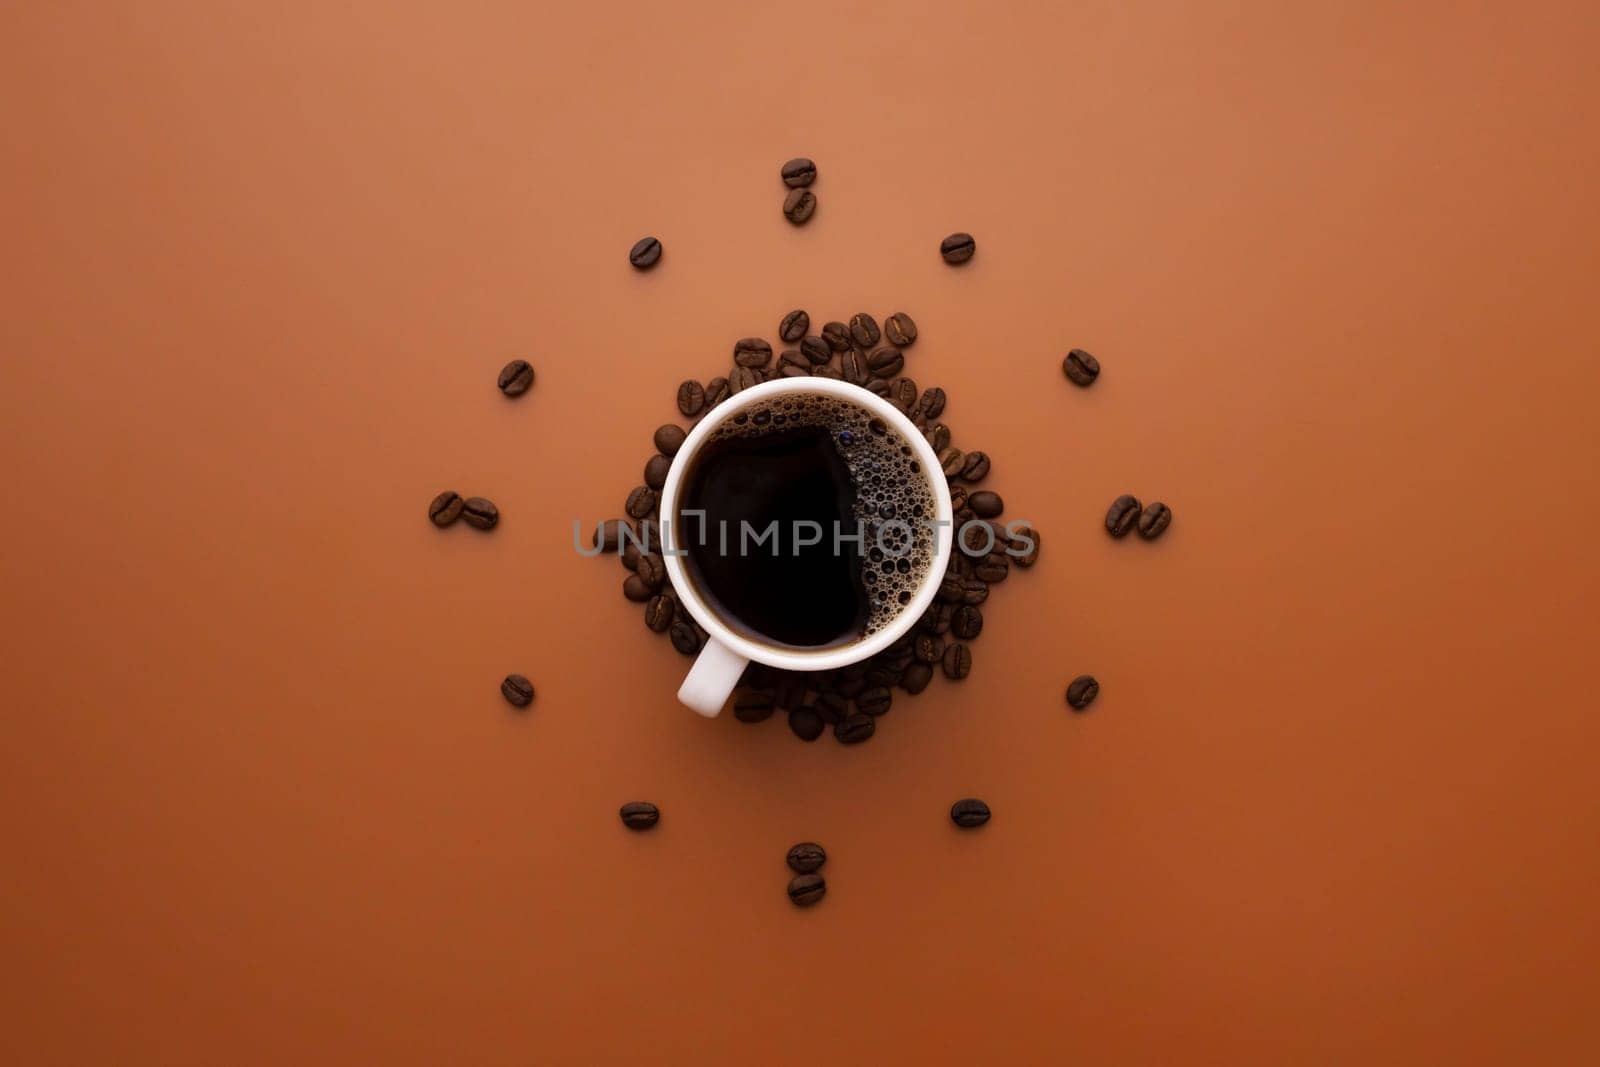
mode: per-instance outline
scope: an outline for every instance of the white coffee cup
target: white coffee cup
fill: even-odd
[[[948,488],[932,446],[903,412],[866,389],[838,380],[815,376],[778,379],[745,389],[718,405],[692,429],[672,461],[660,498],[664,562],[680,605],[710,636],[677,693],[680,701],[706,717],[717,717],[751,660],[784,669],[807,672],[833,670],[871,657],[904,636],[926,612],[945,574],[952,543],[952,507]],[[717,608],[707,601],[691,575],[677,537],[680,492],[696,454],[716,429],[739,412],[780,395],[795,393],[836,397],[871,413],[889,425],[914,451],[916,460],[927,475],[934,499],[933,558],[913,596],[890,623],[870,634],[847,644],[811,649],[766,642],[726,623]]]

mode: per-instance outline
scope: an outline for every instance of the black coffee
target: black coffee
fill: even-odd
[[[735,415],[712,435],[690,465],[675,521],[676,540],[687,552],[687,565],[701,591],[754,637],[784,646],[811,648],[843,645],[880,629],[902,611],[922,581],[933,554],[933,490],[910,446],[879,417],[853,403],[829,396],[802,393],[776,396]]]

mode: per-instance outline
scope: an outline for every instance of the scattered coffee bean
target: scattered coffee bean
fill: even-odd
[[[960,450],[953,447],[948,447],[939,453],[939,459],[943,473],[948,477],[954,477],[959,475],[964,467],[965,455]]]
[[[886,686],[880,685],[865,689],[856,696],[855,703],[858,712],[875,717],[883,715],[889,710],[892,703],[892,692]]]
[[[998,551],[990,554],[974,566],[974,577],[992,585],[1005,580],[1009,573],[1009,561],[1003,551]]]
[[[624,538],[624,529],[633,530],[632,526],[624,520],[618,519],[602,521],[597,527],[593,542],[594,546],[605,552],[616,552],[622,547]]]
[[[672,462],[666,455],[656,454],[649,459],[645,466],[643,475],[646,486],[654,490],[659,490],[663,487]]]
[[[947,603],[958,603],[962,600],[965,577],[959,573],[949,572],[942,579],[937,595],[938,600]]]
[[[983,627],[983,614],[977,606],[963,604],[953,609],[950,625],[950,631],[953,636],[964,641],[969,641],[978,637]]]
[[[991,812],[986,803],[975,798],[968,798],[957,801],[951,808],[950,817],[957,826],[965,829],[982,826],[990,820]]]
[[[859,711],[842,718],[834,727],[834,733],[837,740],[845,744],[854,744],[862,742],[872,737],[875,731],[875,720],[872,715]]]
[[[629,257],[630,262],[637,270],[645,270],[655,266],[662,254],[662,243],[656,238],[648,235],[636,242],[630,250]]]
[[[635,572],[629,575],[623,583],[624,596],[631,601],[641,603],[648,601],[654,594],[654,590]]]
[[[834,352],[844,352],[851,348],[853,344],[849,329],[844,323],[836,321],[830,321],[823,326],[821,333],[822,338]]]
[[[970,650],[967,645],[957,642],[947,646],[944,652],[941,663],[943,671],[947,677],[953,680],[962,680],[970,673],[972,659]]]
[[[917,625],[920,632],[942,636],[951,629],[955,608],[955,603],[938,600],[931,604]]]
[[[953,514],[964,510],[971,511],[968,506],[968,490],[962,485],[951,485],[949,489]]]
[[[925,433],[925,437],[933,448],[936,454],[941,453],[950,446],[951,434],[949,427],[942,423],[938,423]],[[929,392],[943,392],[937,388]],[[923,400],[926,405],[926,393]]]
[[[501,683],[500,691],[505,700],[512,705],[519,708],[527,707],[533,700],[535,695],[533,685],[526,677],[519,674],[508,674]]]
[[[781,372],[785,367],[790,366],[797,368],[804,374],[809,374],[812,364],[809,358],[803,354],[799,348],[785,349],[780,356],[779,368]]]
[[[756,723],[769,719],[775,709],[772,690],[748,690],[736,695],[734,703],[734,715],[737,720],[744,723]]]
[[[826,862],[826,853],[822,846],[812,842],[802,842],[791,847],[786,856],[786,864],[795,872],[801,874],[809,874],[821,868]]]
[[[904,359],[902,353],[892,348],[884,348],[871,353],[868,358],[868,368],[874,376],[886,379],[892,378],[899,374],[904,366]]]
[[[728,379],[720,376],[712,379],[705,385],[706,397],[706,405],[705,410],[710,410],[728,398],[731,392]]]
[[[941,661],[944,651],[944,642],[938,635],[924,632],[917,635],[914,645],[914,653],[916,660],[925,664],[933,664]]]
[[[923,393],[920,407],[921,415],[930,420],[936,419],[941,415],[945,408],[947,400],[945,392],[941,387],[931,387]]]
[[[854,347],[862,351],[867,351],[879,341],[881,335],[879,327],[875,319],[869,313],[861,312],[853,316],[849,322],[849,330]]]
[[[446,490],[435,496],[430,503],[428,511],[430,521],[436,526],[443,527],[450,525],[460,517],[464,508],[465,500],[452,490]]]
[[[966,454],[960,476],[969,483],[976,483],[982,481],[988,474],[990,470],[990,461],[985,452],[975,450]]]
[[[1105,528],[1113,538],[1122,538],[1136,526],[1141,510],[1140,500],[1129,494],[1124,494],[1115,499],[1106,513]]]
[[[819,366],[828,363],[832,357],[832,350],[826,341],[819,337],[813,335],[803,337],[800,342],[800,351],[812,365]]]
[[[848,715],[848,695],[836,691],[820,693],[815,708],[817,713],[825,724],[838,725]]]
[[[1067,688],[1066,697],[1068,704],[1076,710],[1083,710],[1096,699],[1099,691],[1098,681],[1091,675],[1083,675],[1074,679]]]
[[[984,558],[997,549],[997,539],[993,528],[989,523],[974,519],[962,523],[959,527],[959,539],[958,544],[963,554],[975,560]]]
[[[826,893],[826,881],[820,874],[811,873],[798,875],[789,882],[787,890],[790,900],[798,907],[810,907],[820,901]]]
[[[655,510],[657,503],[657,494],[647,486],[639,486],[630,492],[625,505],[625,510],[630,517],[637,519],[643,519],[649,515]]]
[[[1143,508],[1138,520],[1138,531],[1141,537],[1147,540],[1152,540],[1160,536],[1170,525],[1172,514],[1168,506],[1160,502],[1153,502]]]
[[[865,387],[875,395],[887,399],[890,395],[890,386],[888,381],[883,378],[873,377],[868,380]]]
[[[731,393],[736,394],[759,383],[760,379],[752,368],[743,366],[736,366],[730,374],[728,380]]]
[[[898,312],[888,317],[884,324],[884,334],[892,345],[903,348],[911,345],[917,339],[917,326],[910,316],[902,312]]]
[[[664,562],[661,556],[653,552],[640,555],[635,568],[635,576],[653,593],[661,589],[667,578]]]
[[[668,594],[660,594],[653,597],[647,602],[645,610],[645,623],[650,630],[656,633],[663,633],[671,626],[676,608],[675,598]]]
[[[686,437],[686,432],[679,426],[675,424],[665,424],[657,428],[653,436],[653,442],[656,448],[663,456],[670,457],[674,456],[682,445]]]
[[[779,323],[779,338],[786,343],[793,344],[805,336],[809,330],[810,321],[808,313],[802,309],[796,309],[786,314]]]
[[[685,655],[694,655],[701,649],[702,639],[696,627],[680,614],[670,624],[668,633],[672,644],[676,650]]]
[[[1031,567],[1038,559],[1041,539],[1039,533],[1032,527],[1022,526],[1016,528],[1013,538],[1013,547],[1021,553],[1012,557],[1016,566],[1024,568]]]
[[[843,380],[858,385],[865,385],[870,378],[870,372],[868,368],[866,358],[858,351],[852,349],[844,353],[841,359],[841,371]]]
[[[908,377],[901,377],[892,383],[891,390],[891,398],[896,405],[909,415],[915,410],[918,394],[917,387],[915,381]]]
[[[967,499],[968,504],[977,516],[987,519],[992,519],[1002,514],[1004,507],[1003,499],[996,493],[989,491],[972,492]]]
[[[481,497],[466,498],[463,506],[462,517],[469,525],[481,530],[489,530],[497,525],[499,518],[498,509],[492,501]]]
[[[948,264],[961,264],[971,259],[975,251],[975,241],[971,235],[963,232],[957,232],[948,236],[941,242],[940,249],[941,256]]]
[[[909,665],[902,675],[900,682],[901,687],[909,694],[916,695],[924,691],[931,680],[933,667],[921,662]]]
[[[1080,387],[1087,387],[1095,381],[1100,371],[1098,360],[1088,352],[1074,348],[1064,357],[1062,367],[1067,378]]]
[[[735,343],[733,353],[734,363],[738,366],[755,368],[767,365],[771,359],[773,351],[771,344],[761,337],[745,337]]]
[[[842,380],[843,376],[839,370],[829,365],[821,365],[814,368],[812,372],[813,376],[824,377],[833,380]]]
[[[792,224],[801,225],[808,221],[815,211],[817,199],[808,189],[799,188],[791,191],[786,197],[783,204],[783,214]]]
[[[631,830],[639,831],[651,829],[659,822],[660,814],[656,805],[648,802],[630,802],[623,805],[620,810],[620,817],[625,826]]]
[[[705,403],[705,390],[699,382],[692,380],[686,380],[680,384],[677,395],[677,407],[686,417],[693,417],[697,415],[703,410]]]
[[[534,382],[534,370],[526,360],[516,359],[507,363],[500,372],[497,381],[499,389],[508,397],[516,397],[526,392]]]
[[[963,578],[963,586],[962,603],[969,605],[980,605],[986,600],[989,593],[989,587],[987,583],[974,575]]]
[[[815,741],[825,729],[825,723],[814,708],[800,707],[790,711],[787,721],[792,732],[803,741]]]
[[[816,168],[814,162],[808,158],[802,157],[797,157],[787,161],[782,167],[780,173],[784,184],[791,188],[800,188],[811,185],[816,176]]]

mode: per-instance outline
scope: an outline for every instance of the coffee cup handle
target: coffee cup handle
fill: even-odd
[[[711,718],[718,716],[748,664],[749,659],[712,638],[708,639],[678,690],[678,700],[704,717]]]

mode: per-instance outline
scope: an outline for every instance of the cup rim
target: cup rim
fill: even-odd
[[[659,499],[664,563],[680,604],[714,639],[748,659],[774,667],[803,671],[830,670],[867,659],[891,645],[913,627],[933,600],[947,568],[953,544],[953,511],[949,487],[942,473],[936,452],[904,412],[862,386],[825,377],[808,376],[779,379],[754,385],[728,398],[695,424],[674,456]],[[753,639],[725,624],[691,582],[684,556],[676,554],[675,522],[680,484],[691,460],[711,433],[739,411],[773,396],[804,391],[843,398],[888,421],[907,440],[930,479],[935,504],[934,556],[924,581],[891,623],[865,639],[845,645],[811,650],[776,647]]]

